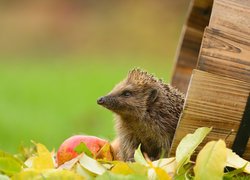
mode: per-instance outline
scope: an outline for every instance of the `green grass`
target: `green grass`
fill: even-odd
[[[129,69],[136,66],[143,67],[151,72],[155,72],[157,76],[164,77],[168,80],[171,68],[166,62],[161,62],[155,63],[155,59],[149,58],[143,61],[140,58],[133,61],[127,61],[128,58],[112,59],[93,57],[85,58],[78,62],[79,58],[64,59],[64,61],[58,61],[51,59],[44,62],[41,59],[35,63],[30,61],[10,63],[0,63],[0,149],[11,152],[16,152],[21,143],[27,144],[32,140],[43,143],[48,147],[57,149],[61,142],[68,137],[75,134],[83,134],[94,135],[112,140],[115,137],[113,116],[112,113],[96,104],[96,99],[100,96],[104,95],[112,89],[115,84],[125,77]]]

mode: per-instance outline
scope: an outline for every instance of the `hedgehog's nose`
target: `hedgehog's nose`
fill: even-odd
[[[104,97],[100,97],[97,101],[98,104],[100,105],[104,104],[105,100],[105,98]]]

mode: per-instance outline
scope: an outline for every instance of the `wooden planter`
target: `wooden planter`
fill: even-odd
[[[191,3],[187,22],[183,29],[183,35],[178,50],[176,60],[176,64],[172,78],[172,84],[187,94],[183,111],[180,118],[171,149],[171,154],[173,155],[178,144],[183,137],[188,133],[192,132],[199,127],[208,126],[214,128],[203,144],[211,140],[224,139],[228,147],[232,149],[237,153],[250,161],[250,143],[249,139],[250,133],[250,100],[249,96],[250,92],[250,0],[194,0]]]

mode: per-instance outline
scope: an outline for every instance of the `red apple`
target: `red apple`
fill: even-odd
[[[88,148],[91,152],[93,156],[99,159],[101,159],[112,160],[113,158],[112,154],[111,147],[108,141],[99,138],[94,136],[79,135],[75,135],[67,139],[62,143],[57,152],[57,162],[59,166],[64,163],[78,156],[79,154],[74,150],[81,142],[85,143]]]

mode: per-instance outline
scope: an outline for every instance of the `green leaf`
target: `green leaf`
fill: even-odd
[[[97,177],[96,180],[148,180],[147,176],[137,175],[127,175],[115,174],[111,172],[107,172],[102,175]]]
[[[233,170],[233,171],[228,172],[224,174],[223,179],[224,180],[231,180],[232,178],[233,177],[243,172],[244,172],[244,170],[247,164],[241,168]]]
[[[74,148],[74,151],[78,153],[79,154],[83,153],[84,152],[87,156],[92,157],[93,157],[93,155],[87,146],[84,142],[82,142]]]
[[[250,175],[242,174],[240,175],[238,175],[230,179],[231,180],[250,180]],[[224,179],[223,178],[223,180],[224,180]]]
[[[179,174],[174,174],[174,178],[172,179],[177,180],[191,180],[195,179],[193,177],[193,164],[189,163],[186,164],[182,167],[178,173]]]
[[[89,171],[95,174],[100,175],[104,173],[105,171],[106,173],[106,169],[97,161],[96,160],[89,157],[85,154],[82,154],[82,155],[79,161],[82,167],[83,167]]]
[[[0,172],[4,173],[8,175],[13,175],[13,174],[18,172],[21,171],[23,164],[24,163],[12,155],[3,151],[0,150]]]
[[[143,155],[142,156],[141,147],[141,143],[138,148],[136,150],[134,154],[134,160],[139,163],[143,165],[147,166],[148,164]]]
[[[25,165],[23,163],[23,161],[22,161],[18,158],[11,154],[3,151],[1,149],[0,151],[0,157],[10,157],[11,158],[17,162],[21,165]]]
[[[197,157],[196,164],[194,168],[195,178],[195,180],[209,180],[213,179],[214,180],[222,180],[224,173],[224,168],[226,164],[226,151],[227,151],[225,142],[222,140],[218,140],[220,141],[212,141],[207,143],[204,147],[199,153]]]
[[[176,150],[176,157],[177,167],[177,171],[190,160],[190,158],[194,151],[203,140],[206,136],[211,130],[213,128],[202,127],[200,128],[199,128],[192,134],[187,134],[181,141],[178,146]]]
[[[21,165],[15,158],[11,157],[0,157],[0,172],[4,172],[3,173],[8,175],[10,176],[21,171],[22,167]]]

